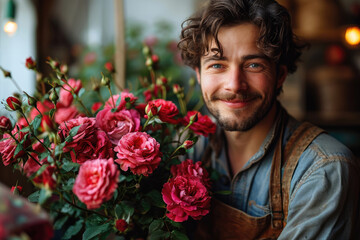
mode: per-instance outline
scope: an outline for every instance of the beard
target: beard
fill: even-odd
[[[203,99],[209,111],[217,120],[219,124],[224,130],[229,131],[248,131],[266,117],[273,105],[276,99],[276,87],[264,97],[262,95],[255,92],[251,93],[239,93],[235,94],[231,93],[215,94],[211,96],[210,100]],[[229,101],[234,100],[251,101],[250,105],[240,109],[233,109],[230,114],[225,114],[224,110],[217,106],[216,107],[216,102],[220,100],[225,100]],[[256,103],[259,99],[261,102],[260,106],[251,103]],[[243,118],[244,113],[247,112],[248,116]]]

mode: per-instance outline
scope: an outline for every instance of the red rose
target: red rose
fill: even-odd
[[[201,167],[202,162],[199,161],[194,164],[193,160],[189,159],[188,159],[177,165],[173,165],[171,168],[171,173],[173,177],[180,176],[188,177],[190,176],[199,178],[202,183],[207,187],[210,187],[210,181],[208,173],[203,167]]]
[[[179,112],[177,107],[173,102],[164,100],[162,99],[157,99],[149,102],[150,105],[153,105],[157,107],[158,109],[161,105],[161,107],[157,114],[159,117],[161,121],[169,123],[175,124],[179,123],[177,119],[173,119],[178,115]]]
[[[136,102],[138,98],[133,95],[133,94],[126,91],[124,91],[121,93],[121,98],[119,106],[117,106],[117,111],[119,111],[125,109],[126,107],[127,99],[130,104],[134,104]],[[116,105],[120,96],[120,95],[113,95],[113,101],[111,97],[107,100],[105,104],[105,108],[115,108],[114,105],[115,104]],[[113,102],[114,100],[114,103]]]
[[[56,180],[55,173],[56,167],[50,165],[46,167],[45,170],[34,178],[33,181],[35,184],[42,185],[46,188],[52,190],[54,190],[56,186]]]
[[[118,220],[117,219],[115,223],[116,229],[120,232],[124,232],[128,227],[128,223],[123,219],[119,219]]]
[[[197,134],[198,134],[202,135],[206,137],[210,134],[211,134],[215,133],[216,129],[216,124],[212,123],[214,122],[208,117],[209,116],[203,115],[199,112],[195,111],[188,111],[187,115],[183,118],[183,125],[186,126],[189,124],[190,120],[190,119],[193,115],[197,114],[197,116],[198,120],[191,124],[189,128],[195,132]]]
[[[17,145],[16,141],[8,134],[4,134],[2,139],[4,140],[0,141],[0,154],[4,165],[6,166],[12,163],[18,158],[22,157],[22,156],[26,154],[24,150],[19,151],[15,156],[15,152]],[[18,142],[21,142],[24,138],[27,133],[21,132],[14,132],[15,128],[12,134],[14,135]],[[31,143],[30,139],[27,139],[29,140],[23,142],[23,149],[27,148]]]
[[[163,199],[167,206],[168,213],[166,215],[172,220],[176,222],[182,222],[187,220],[190,215],[194,220],[199,220],[209,212],[211,198],[207,189],[203,183],[201,182],[199,178],[190,176],[186,177],[182,176],[178,176],[170,179],[169,182],[165,183],[163,187],[162,192]]]
[[[68,107],[58,108],[55,113],[54,119],[57,124],[60,124],[67,121],[77,117],[77,116],[81,116],[80,115],[76,107],[74,106],[70,106]]]
[[[18,110],[21,109],[21,105],[22,105],[19,99],[14,97],[8,97],[6,100],[7,103],[10,109],[16,111],[14,110]]]
[[[70,151],[74,148],[76,148],[80,141],[84,140],[88,140],[92,139],[95,135],[94,134],[96,130],[95,125],[95,118],[81,117],[77,117],[79,118],[72,119],[68,121],[61,124],[60,123],[59,130],[59,134],[63,141],[64,140],[65,140],[67,136],[69,136],[71,129],[75,127],[80,126],[78,130],[76,135],[72,137],[72,141],[71,142],[67,142],[64,148],[65,153],[66,152]]]
[[[73,96],[71,92],[71,88],[73,88],[75,93],[77,94],[80,90],[82,87],[82,85],[81,80],[76,80],[72,78],[67,81],[67,84],[64,84],[62,89],[60,91],[60,98],[59,102],[65,107],[69,107],[73,101]]]
[[[114,163],[112,158],[108,159],[99,159],[88,161],[81,165],[79,172],[74,184],[73,189],[74,194],[79,198],[79,200],[86,204],[88,209],[95,209],[100,207],[103,202],[108,200],[112,198],[113,194],[117,187],[117,183],[120,172],[117,167]]]
[[[152,90],[149,89],[143,92],[144,98],[145,96],[145,101],[148,102],[152,100],[153,98],[157,99],[155,98],[159,98],[161,97],[161,93],[162,89],[161,85],[156,85],[156,83]]]
[[[4,116],[0,116],[0,133],[10,132],[12,129],[12,125],[10,119]]]
[[[123,171],[127,171],[130,167],[131,172],[137,175],[143,174],[141,175],[147,176],[153,172],[158,166],[161,160],[160,144],[153,138],[145,132],[133,132],[125,135],[121,138],[114,150],[117,154],[118,159],[114,160],[121,165],[120,166]]]
[[[112,113],[111,108],[106,108],[97,113],[96,119],[96,126],[106,132],[110,139],[112,143],[116,145],[123,135],[128,134],[126,133],[132,132],[139,131],[140,127],[140,115],[135,109],[117,111]]]
[[[26,59],[25,66],[29,69],[35,69],[36,67],[36,62],[30,57]]]

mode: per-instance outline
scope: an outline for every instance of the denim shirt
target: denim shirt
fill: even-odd
[[[326,133],[322,133],[314,140],[302,154],[295,169],[291,183],[289,195],[289,203],[287,223],[278,239],[360,239],[360,236],[355,238],[354,231],[360,232],[359,226],[356,230],[356,224],[360,215],[359,204],[360,189],[359,184],[359,177],[360,173],[357,161],[348,148]],[[269,203],[270,170],[274,153],[274,147],[276,140],[275,127],[276,122],[259,149],[235,176],[231,176],[224,143],[219,154],[212,153],[211,160],[212,167],[220,174],[218,181],[213,184],[214,197],[254,217],[261,217],[271,213]],[[283,148],[293,132],[300,124],[300,123],[290,116],[283,137]],[[231,191],[231,194],[215,194],[223,191]]]

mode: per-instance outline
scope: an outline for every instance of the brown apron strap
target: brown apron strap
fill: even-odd
[[[286,124],[286,120],[285,123],[280,124],[279,128],[276,130],[280,130],[280,134],[276,143],[274,155],[273,162],[271,166],[270,179],[270,187],[269,191],[270,201],[270,207],[272,218],[271,225],[272,223],[272,228],[277,229],[283,229],[283,218],[284,220],[283,211],[282,195],[281,180],[281,176],[282,154],[282,142],[284,130]]]
[[[296,129],[290,138],[285,147],[284,151],[284,155],[285,165],[282,180],[282,198],[284,214],[284,220],[286,223],[288,212],[289,198],[290,186],[293,174],[296,167],[299,159],[301,155],[310,144],[317,136],[325,131],[322,129],[307,122],[304,122]]]

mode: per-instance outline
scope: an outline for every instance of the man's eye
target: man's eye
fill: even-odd
[[[214,64],[210,67],[217,69],[223,68],[222,67],[222,65],[220,64]]]
[[[261,67],[261,65],[257,63],[253,63],[249,64],[249,67],[252,68],[257,68]]]

